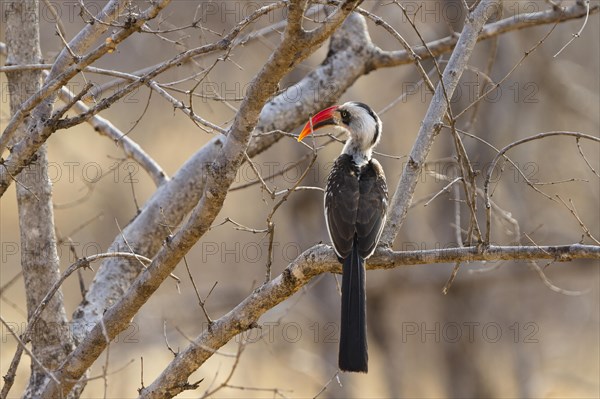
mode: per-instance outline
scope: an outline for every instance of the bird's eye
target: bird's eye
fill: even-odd
[[[347,124],[350,120],[350,113],[346,110],[342,110],[340,113],[341,117],[343,122]]]

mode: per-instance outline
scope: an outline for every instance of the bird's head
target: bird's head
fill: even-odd
[[[380,140],[382,128],[382,122],[375,112],[366,104],[359,102],[348,102],[341,105],[332,106],[321,111],[312,117],[304,127],[297,140],[300,141],[314,131],[327,126],[334,126],[344,130],[348,134],[349,138],[344,148],[343,152],[355,157],[364,158],[368,161],[371,157],[371,153],[373,148]]]

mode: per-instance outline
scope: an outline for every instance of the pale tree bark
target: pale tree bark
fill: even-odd
[[[21,264],[23,273],[28,313],[30,317],[50,288],[60,278],[59,261],[57,252],[52,199],[52,187],[47,172],[48,161],[46,144],[38,149],[35,160],[17,176],[19,183],[16,187],[16,192],[18,205],[21,252]],[[74,348],[63,303],[63,296],[60,289],[48,304],[45,312],[40,316],[29,337],[24,337],[25,341],[31,340],[33,354],[47,370],[54,370]],[[7,64],[41,63],[41,56],[39,39],[38,0],[7,3],[6,14]],[[29,94],[38,91],[41,86],[41,71],[8,72],[7,77],[9,85],[11,114],[16,113]],[[37,397],[48,378],[45,371],[31,361],[31,376],[24,397]],[[23,138],[27,135],[26,124],[21,124],[14,135],[12,144]]]

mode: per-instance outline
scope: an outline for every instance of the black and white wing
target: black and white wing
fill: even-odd
[[[336,159],[328,179],[325,200],[325,214],[328,231],[336,253],[341,258],[346,258],[351,254],[354,236],[356,231],[357,212],[359,204],[359,182],[358,175],[359,171],[353,161],[351,155],[343,154]]]
[[[376,159],[371,159],[369,163],[362,169],[359,182],[359,192],[360,192],[356,224],[356,230],[358,241],[358,249],[360,256],[366,259],[374,252],[385,224],[388,201],[388,193],[385,176],[382,167]]]

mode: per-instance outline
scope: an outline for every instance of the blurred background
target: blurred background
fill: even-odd
[[[368,375],[345,374],[336,379],[339,303],[338,277],[324,274],[259,319],[264,328],[244,334],[245,349],[228,385],[214,397],[333,397],[377,398],[390,397],[437,398],[503,397],[592,398],[600,397],[600,271],[597,261],[540,262],[548,282],[527,262],[476,262],[463,265],[447,295],[441,293],[454,265],[450,264],[426,265],[367,273],[370,368]],[[591,15],[581,36],[555,58],[554,54],[582,27],[583,19],[561,24],[494,92],[481,101],[475,118],[467,111],[458,126],[499,148],[519,139],[546,131],[576,131],[596,136],[600,135],[599,23],[597,14]],[[592,242],[560,199],[571,201],[593,237],[600,237],[599,180],[582,157],[573,138],[559,137],[533,141],[507,153],[533,183],[557,183],[536,186],[554,200],[535,192],[509,163],[495,175],[493,201],[518,222],[519,231],[504,218],[495,218],[492,239],[496,244],[553,245]],[[49,140],[50,176],[54,184],[58,237],[71,236],[80,256],[103,252],[123,228],[155,190],[153,182],[110,141],[85,124],[56,134]],[[107,391],[103,379],[90,380],[83,397],[136,398],[143,356],[143,383],[148,386],[173,357],[166,346],[164,331],[173,350],[184,349],[206,324],[183,263],[175,271],[182,281],[179,289],[168,279],[133,320],[131,326],[111,345]],[[264,235],[235,230],[229,223],[209,231],[186,257],[202,297],[218,282],[206,304],[214,319],[229,311],[264,280],[268,241]],[[385,129],[378,151],[392,194],[431,98],[413,64],[371,72],[357,81],[340,99],[363,101],[379,112],[401,96],[406,96],[381,115]],[[164,61],[185,49],[211,42],[263,3],[173,1],[161,16],[162,29],[189,24],[201,14],[204,28],[164,36],[136,34],[94,66],[130,72]],[[211,137],[165,101],[141,88],[102,114],[139,144],[171,175]],[[432,249],[456,246],[453,191],[441,195],[424,207],[425,201],[448,184],[440,175],[452,175],[456,168],[446,160],[455,154],[450,132],[444,129],[434,144],[411,209],[393,247],[398,250]],[[280,40],[277,32],[256,38],[233,51],[230,62],[219,62],[199,91],[228,98],[229,102],[195,99],[195,112],[214,123],[227,127],[248,84]],[[497,53],[488,76],[498,83],[553,26],[538,26],[479,43],[451,104],[456,114],[474,101],[478,90],[490,87],[484,78],[492,52]],[[322,214],[322,191],[298,191],[275,213],[274,276],[302,251],[319,242],[329,242]],[[401,1],[411,13],[424,39],[430,41],[461,30],[461,1]],[[264,178],[288,168],[280,177],[266,179],[269,186],[283,189],[292,186],[308,163],[296,163],[309,151],[288,136],[254,159]],[[250,228],[262,229],[274,203],[259,185],[231,192],[215,224],[228,217]],[[13,187],[0,202],[2,255],[2,287],[20,273],[18,219]],[[241,337],[221,349],[230,356],[215,355],[190,377],[190,382],[204,379],[197,391],[183,392],[180,397],[197,397],[222,383],[230,374]],[[2,292],[1,313],[18,330],[25,327],[26,313],[23,281],[18,279]],[[365,0],[363,7],[383,17],[414,46],[420,41],[397,5]],[[41,5],[42,54],[49,63],[63,47],[46,4]],[[331,163],[343,146],[335,143],[323,149],[303,184],[324,187]],[[496,152],[480,141],[464,137],[464,144],[478,175],[478,186]],[[77,2],[55,1],[70,39],[83,27]],[[328,53],[326,45],[288,75],[281,87],[291,86],[318,65]],[[160,82],[178,81],[213,63],[218,54],[161,75]],[[548,1],[504,1],[504,16],[549,9]],[[62,285],[69,315],[83,299],[76,277]],[[384,50],[400,49],[399,43],[384,30],[368,22],[373,41]],[[4,376],[17,344],[3,328],[0,364]],[[600,170],[600,145],[581,140],[581,148],[593,169]],[[12,393],[22,392],[28,376],[29,358],[23,358]],[[5,76],[1,74],[1,124],[10,118]],[[234,187],[257,180],[247,163],[241,167]],[[258,30],[283,19],[280,9],[250,27]],[[59,249],[64,269],[75,260],[64,242]],[[84,78],[100,86],[112,79],[108,77],[86,73]],[[106,359],[103,354],[90,374],[101,375]],[[78,92],[85,84],[80,75],[69,87]],[[468,209],[461,203],[462,227],[467,227]],[[85,284],[91,283],[95,272],[83,271]],[[478,204],[480,225],[485,221],[481,199]],[[103,6],[104,2],[89,3],[90,11]],[[147,5],[132,2],[132,11]],[[423,62],[427,71],[434,67],[431,61]]]

